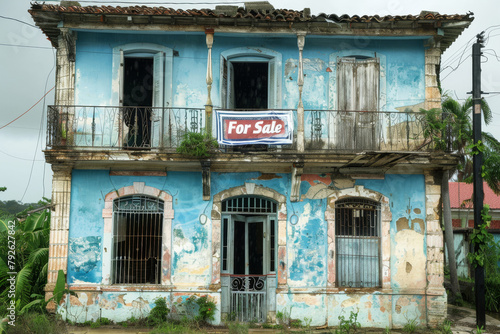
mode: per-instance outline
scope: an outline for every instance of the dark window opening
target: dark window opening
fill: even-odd
[[[124,108],[123,120],[126,126],[127,133],[124,140],[124,146],[130,148],[141,148],[150,146],[151,126],[151,108],[153,104],[153,58],[145,58],[125,57],[124,63],[123,106],[131,108]]]
[[[276,271],[275,264],[275,237],[275,220],[271,218],[270,223],[270,247],[269,251],[270,257],[270,266],[269,270],[270,272],[274,272]]]
[[[143,196],[129,196],[115,200],[114,207],[113,252],[112,258],[113,284],[161,284],[161,261],[162,239],[163,213],[163,202],[159,200]]]
[[[268,109],[268,81],[269,75],[267,62],[233,62],[234,75],[233,82],[235,103],[234,107],[237,109]]]

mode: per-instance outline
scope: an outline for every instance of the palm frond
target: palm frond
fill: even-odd
[[[30,265],[26,265],[17,273],[15,293],[16,297],[16,308],[21,309],[29,302],[29,297],[31,294],[31,288],[32,284],[31,279],[32,269]]]
[[[32,265],[33,267],[37,266],[42,263],[44,263],[48,261],[49,249],[47,248],[39,248],[32,252],[31,253],[28,258],[28,264]]]
[[[43,289],[43,288],[47,282],[48,266],[48,262],[44,264],[39,273],[38,277],[35,283],[36,288],[37,287],[41,287],[42,291]],[[36,290],[37,289],[33,290],[36,291]]]
[[[34,232],[32,231],[43,229],[48,214],[45,210],[43,211],[38,213],[32,214],[31,215],[27,217],[25,224],[26,224],[24,230],[26,232]]]
[[[0,232],[3,232],[8,230],[7,221],[7,220],[0,219]]]
[[[491,134],[487,132],[483,132],[481,133],[483,142],[491,149],[496,152],[500,153],[500,142]]]
[[[493,119],[493,116],[490,108],[488,102],[484,99],[482,99],[480,105],[481,103],[481,109],[483,113],[484,120],[486,125],[490,124]]]

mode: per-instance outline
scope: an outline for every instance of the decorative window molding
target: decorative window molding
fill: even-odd
[[[336,237],[335,224],[335,204],[337,200],[353,197],[369,199],[380,204],[380,245],[381,253],[380,257],[381,265],[381,281],[382,289],[391,289],[390,251],[390,224],[392,220],[392,215],[389,204],[389,199],[380,193],[369,189],[366,189],[362,186],[355,186],[355,187],[340,190],[329,196],[325,213],[325,217],[328,227],[328,254],[327,265],[328,271],[327,284],[327,288],[331,290],[337,290],[336,273],[336,246],[335,241]]]
[[[172,207],[172,196],[157,188],[146,186],[144,182],[135,182],[130,186],[124,187],[106,194],[105,199],[105,206],[102,212],[102,216],[104,221],[102,277],[102,284],[107,285],[111,284],[112,265],[113,233],[113,205],[115,199],[133,195],[143,195],[162,200],[163,204],[162,248],[161,253],[162,257],[161,262],[161,285],[171,285],[171,277],[172,231],[171,227],[174,216],[174,211]]]

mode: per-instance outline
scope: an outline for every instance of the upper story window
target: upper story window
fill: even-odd
[[[338,110],[347,111],[379,111],[379,93],[380,63],[378,58],[370,58],[362,56],[350,56],[348,57],[342,57],[338,59],[337,67],[338,101]]]
[[[221,94],[221,106],[225,109],[240,109],[244,110],[261,109],[281,109],[281,69],[282,55],[274,51],[263,48],[255,48],[248,47],[232,49],[222,52],[221,57],[221,86],[220,90]]]
[[[163,114],[163,108],[171,105],[172,91],[172,65],[173,53],[171,49],[161,45],[146,43],[131,43],[113,48],[113,77],[114,81],[112,99],[113,106],[128,107],[121,109],[122,113],[121,118],[122,122],[119,126],[119,132],[121,145],[126,148],[141,148],[158,147],[163,134],[160,120]]]
[[[330,63],[335,60],[334,73],[334,78],[330,77],[330,83],[334,83],[334,104],[332,109],[339,111],[336,124],[335,133],[336,142],[338,146],[348,150],[376,150],[380,148],[381,138],[381,123],[379,111],[381,106],[385,107],[385,79],[385,73],[383,69],[385,65],[385,58],[372,52],[357,52],[349,53],[345,51],[338,54],[334,60],[330,56]]]
[[[380,204],[374,201],[362,198],[348,198],[335,201],[335,207],[336,261],[337,285],[340,287],[352,287],[356,288],[371,287],[381,287],[381,251]]]

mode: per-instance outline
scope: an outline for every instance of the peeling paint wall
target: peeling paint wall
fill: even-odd
[[[203,108],[206,101],[206,56],[207,52],[204,33],[169,33],[157,34],[127,33],[119,34],[80,32],[76,41],[75,84],[75,105],[113,105],[112,100],[113,91],[119,89],[112,79],[116,77],[112,69],[112,51],[114,47],[131,43],[151,43],[166,46],[174,50],[172,79],[166,84],[172,87],[172,107],[184,107]],[[330,55],[343,51],[354,50],[350,53],[355,55],[357,50],[367,50],[376,54],[384,54],[386,58],[385,79],[388,83],[386,92],[382,92],[386,101],[386,106],[381,106],[384,110],[391,111],[410,109],[416,111],[425,98],[425,55],[424,38],[395,42],[391,40],[364,38],[361,44],[348,39],[307,36],[304,51],[304,78],[303,101],[305,109],[331,109],[330,95],[336,93],[336,87],[328,80],[332,70],[329,65]],[[298,52],[296,36],[284,36],[280,38],[258,37],[247,36],[243,38],[215,35],[212,53],[213,80],[212,91],[212,98],[214,106],[221,106],[220,95],[220,55],[223,51],[235,48],[253,47],[270,49],[280,53],[283,59],[281,79],[283,108],[297,108],[299,96],[297,83],[298,67]]]
[[[350,311],[359,311],[358,321],[365,327],[400,326],[414,318],[423,323],[427,321],[427,308],[442,304],[445,294],[425,297],[428,278],[427,216],[439,195],[426,193],[424,175],[387,175],[381,180],[356,180],[344,175],[302,175],[298,202],[290,202],[291,174],[231,173],[213,173],[211,177],[211,195],[236,187],[243,187],[247,183],[268,189],[286,197],[278,211],[279,229],[277,253],[280,269],[276,282],[276,311],[290,311],[293,318],[311,319],[313,325],[338,325],[340,315],[349,316]],[[168,172],[167,176],[136,176],[110,175],[109,170],[72,170],[68,268],[68,285],[78,290],[80,295],[68,297],[60,312],[71,319],[81,322],[102,316],[119,321],[147,315],[157,296],[165,297],[173,311],[179,305],[193,293],[209,294],[217,303],[220,312],[220,251],[220,221],[209,219],[205,225],[200,224],[200,214],[212,217],[213,201],[202,201],[202,174],[195,172]],[[171,194],[174,213],[172,220],[170,253],[163,255],[169,258],[171,279],[160,287],[140,287],[110,286],[102,283],[110,279],[103,276],[103,267],[109,266],[104,259],[111,250],[103,247],[105,230],[103,220],[104,196],[112,191],[131,186],[135,181]],[[153,43],[172,48],[174,52],[171,83],[173,107],[203,108],[206,101],[206,49],[204,33],[147,33],[114,34],[79,32],[77,41],[75,105],[112,105],[113,90],[118,90],[112,67],[112,48],[129,43]],[[424,39],[418,39],[395,42],[389,39],[359,38],[354,41],[345,38],[307,37],[304,52],[304,84],[303,101],[305,109],[329,109],[336,90],[330,62],[331,54],[352,54],[362,50],[384,55],[383,73],[388,84],[384,93],[385,110],[418,110],[425,98]],[[342,291],[329,283],[335,275],[330,248],[334,236],[328,228],[329,198],[343,190],[354,196],[359,186],[372,194],[377,193],[387,199],[390,217],[387,247],[383,250],[388,256],[384,263],[387,276],[382,288],[357,291]],[[282,55],[281,92],[282,108],[295,109],[300,98],[297,85],[298,65],[297,41],[295,36],[235,38],[216,34],[212,51],[213,71],[212,99],[215,106],[220,106],[220,54],[229,49],[250,47],[271,49]],[[436,234],[432,242],[438,253],[442,236]],[[305,131],[312,126],[310,113],[305,111]],[[292,214],[298,217],[297,225],[290,224]],[[434,202],[426,202],[426,195],[431,196]],[[437,257],[436,268],[442,265]],[[218,312],[215,323],[221,320]],[[181,121],[182,115],[172,121]]]
[[[426,259],[425,185],[423,175],[387,175],[381,180],[356,180],[340,175],[303,175],[301,183],[299,203],[286,201],[286,220],[279,233],[283,235],[286,253],[277,257],[283,259],[283,272],[285,277],[277,280],[286,286],[286,290],[279,290],[276,296],[276,311],[290,311],[300,319],[311,318],[314,325],[337,325],[339,315],[349,316],[350,311],[359,311],[358,319],[363,325],[376,327],[399,326],[414,318],[419,322],[426,323]],[[210,291],[213,280],[213,270],[221,270],[212,263],[212,247],[213,225],[211,219],[204,225],[200,224],[199,217],[203,212],[210,217],[213,202],[202,202],[201,173],[170,172],[166,176],[126,176],[110,175],[109,171],[87,170],[73,170],[70,221],[70,250],[68,266],[68,283],[70,287],[99,286],[105,291],[83,292],[77,299],[72,297],[71,306],[65,312],[73,312],[72,317],[84,321],[82,317],[93,317],[99,312],[113,319],[147,314],[156,295],[166,296],[172,304],[176,294],[187,297],[191,293],[210,293],[220,301],[220,292]],[[175,215],[172,221],[172,291],[148,291],[154,286],[134,288],[102,285],[103,248],[102,250],[104,194],[133,184],[141,181],[147,186],[162,190],[172,195],[172,204]],[[389,290],[377,289],[359,290],[353,293],[340,290],[326,290],[328,279],[328,243],[326,214],[328,198],[338,191],[353,189],[344,193],[356,196],[357,186],[387,197],[390,210],[390,235],[388,264],[390,265]],[[253,184],[286,195],[290,192],[291,174],[264,174],[256,173],[211,173],[212,194],[216,194],[228,189]],[[298,224],[292,225],[289,218],[294,214],[298,216]],[[118,308],[124,311],[119,315],[112,312]],[[106,291],[111,288],[117,292]]]

